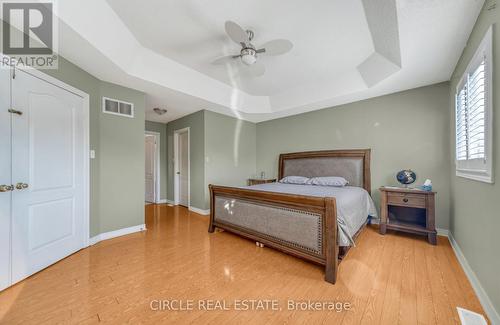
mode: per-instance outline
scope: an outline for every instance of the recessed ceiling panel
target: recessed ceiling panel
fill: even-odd
[[[363,6],[360,0],[326,0],[310,2],[301,0],[275,1],[257,0],[244,2],[231,0],[207,1],[197,0],[177,1],[152,0],[139,2],[131,0],[107,0],[114,10],[142,45],[158,53],[252,95],[273,95],[284,90],[330,78],[349,66],[354,69],[373,52],[372,38],[366,21]],[[224,22],[231,19],[246,29],[251,29],[255,35],[253,42],[257,47],[272,39],[290,39],[294,46],[291,52],[281,56],[261,56],[258,60],[265,65],[266,73],[260,77],[252,77],[239,60],[227,65],[212,65],[211,61],[223,55],[238,54],[241,48],[229,39],[224,30]]]
[[[61,2],[58,11],[60,20],[60,54],[100,79],[143,91],[147,94],[146,119],[167,122],[202,109],[206,109],[254,121],[261,121],[342,104],[449,80],[485,0],[329,0],[250,1],[148,0],[139,2],[130,0],[111,0],[103,1],[73,0]],[[238,54],[239,46],[230,40],[224,30],[224,22],[231,19],[255,33],[254,44],[258,46],[272,39],[288,39],[294,43],[293,51],[281,56],[262,57],[260,61],[267,68],[263,77],[252,77],[237,63],[216,67],[210,63],[221,55]],[[161,116],[152,113],[153,107],[168,107],[168,113]]]

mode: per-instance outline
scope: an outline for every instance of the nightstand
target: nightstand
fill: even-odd
[[[430,192],[421,190],[390,187],[380,187],[381,197],[381,210],[380,233],[385,234],[387,229],[417,234],[426,235],[429,243],[433,245],[436,245],[435,212],[435,196],[436,192]]]
[[[247,182],[249,186],[254,185],[268,183],[272,183],[276,182],[276,179],[268,179],[250,178],[252,179],[248,179]]]

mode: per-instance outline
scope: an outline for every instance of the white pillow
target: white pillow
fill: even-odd
[[[303,185],[308,184],[309,178],[301,176],[286,176],[279,181],[280,183],[291,184],[299,184]]]
[[[341,177],[332,176],[330,177],[318,177],[310,178],[308,182],[308,184],[312,185],[329,186],[342,187],[347,186],[348,182],[345,178]]]

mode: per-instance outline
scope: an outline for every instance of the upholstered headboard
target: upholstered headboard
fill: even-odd
[[[318,151],[280,154],[279,163],[279,179],[288,176],[303,176],[307,177],[338,176],[343,177],[349,181],[349,185],[354,186],[362,187],[370,193],[371,187],[370,164],[370,149],[365,149],[361,150],[340,150]]]

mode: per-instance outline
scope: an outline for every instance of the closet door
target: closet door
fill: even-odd
[[[22,111],[22,115],[12,115],[12,180],[15,188],[12,194],[12,283],[17,282],[82,248],[85,242],[84,237],[84,131],[83,98],[23,71],[16,71],[16,78],[12,80],[12,106],[17,110]]]
[[[10,285],[10,241],[11,219],[11,198],[12,192],[7,188],[12,184],[11,177],[11,117],[8,111],[10,107],[10,71],[6,69],[0,69],[0,291]]]
[[[155,191],[156,179],[155,175],[156,171],[156,137],[151,135],[146,135],[145,138],[145,201],[147,202],[156,203],[155,197],[156,195]]]
[[[179,152],[178,150],[179,158],[179,178],[180,182],[179,191],[179,204],[188,207],[189,205],[189,167],[189,135],[187,131],[179,134]]]

